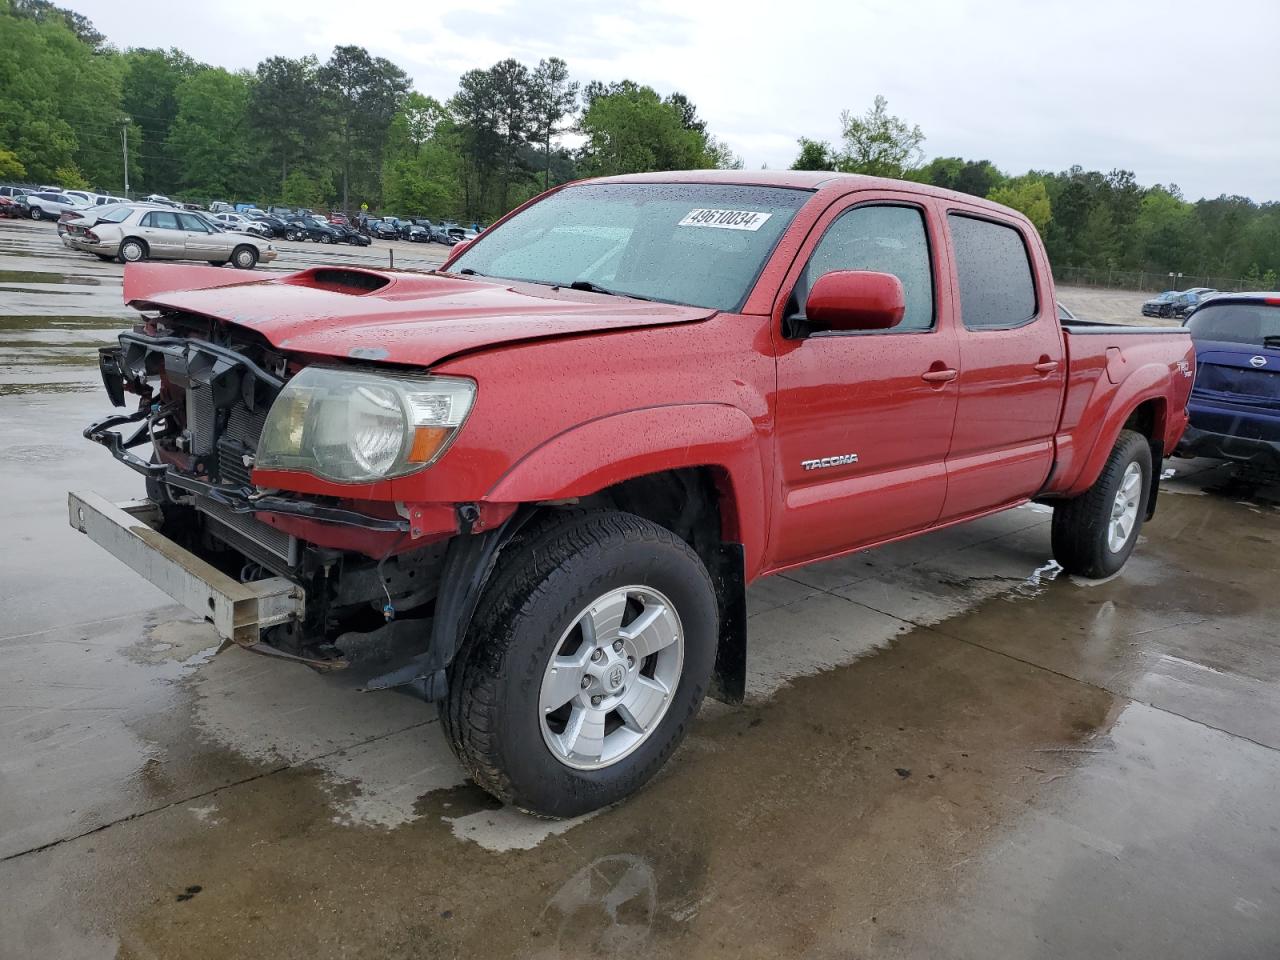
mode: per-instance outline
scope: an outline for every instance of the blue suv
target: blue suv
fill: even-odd
[[[1195,381],[1188,405],[1190,421],[1177,451],[1182,455],[1215,457],[1250,465],[1268,472],[1280,472],[1280,293],[1244,293],[1212,296],[1196,308],[1185,321],[1195,345],[1197,366]]]

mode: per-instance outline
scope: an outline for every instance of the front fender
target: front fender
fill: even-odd
[[[524,503],[585,497],[624,480],[679,468],[710,467],[717,471],[724,538],[744,544],[747,578],[760,567],[766,545],[769,463],[762,455],[757,427],[746,413],[731,405],[707,403],[649,407],[606,416],[568,429],[522,457],[483,498],[496,503]]]

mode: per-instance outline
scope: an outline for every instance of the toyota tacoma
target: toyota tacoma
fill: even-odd
[[[622,176],[561,186],[517,209],[426,274],[328,266],[262,279],[208,267],[132,264],[125,269],[124,299],[142,313],[138,325],[99,353],[104,386],[119,412],[84,432],[145,479],[146,497],[118,505],[88,491],[70,494],[70,523],[211,623],[226,641],[312,666],[365,691],[400,687],[436,703],[454,752],[477,782],[500,799],[541,815],[571,817],[621,799],[649,780],[677,748],[707,695],[731,702],[743,699],[749,642],[743,591],[758,577],[953,525],[1032,501],[1053,506],[1052,553],[1069,573],[1097,579],[1119,572],[1155,507],[1161,459],[1181,438],[1196,359],[1187,331],[1060,321],[1043,243],[1024,215],[981,199],[911,183],[832,173],[708,171]]]

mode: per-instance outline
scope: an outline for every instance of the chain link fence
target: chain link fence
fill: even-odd
[[[1107,268],[1065,267],[1053,270],[1056,282],[1065,285],[1112,288],[1148,292],[1158,292],[1171,289],[1183,290],[1195,287],[1204,287],[1225,292],[1238,292],[1248,290],[1262,290],[1265,286],[1264,281],[1190,273],[1174,273],[1151,271],[1129,271]]]

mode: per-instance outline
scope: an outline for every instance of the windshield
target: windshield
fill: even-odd
[[[565,188],[488,231],[451,265],[450,271],[555,285],[590,284],[624,295],[731,311],[741,308],[772,248],[811,192],[786,188],[733,185],[664,183],[597,183]]]
[[[1195,312],[1186,324],[1194,339],[1245,344],[1255,347],[1280,349],[1280,303],[1260,303],[1239,302],[1208,305]]]

